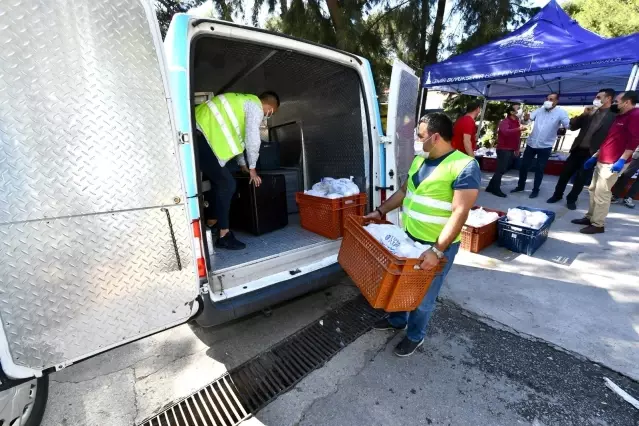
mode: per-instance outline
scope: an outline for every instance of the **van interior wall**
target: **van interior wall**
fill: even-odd
[[[307,168],[306,180],[311,184],[326,176],[337,177],[353,176],[362,191],[368,191],[368,173],[365,167],[368,163],[369,147],[368,134],[362,108],[360,78],[354,69],[322,59],[289,51],[278,50],[271,47],[212,37],[198,39],[195,49],[194,80],[192,87],[195,92],[209,92],[216,93],[231,92],[259,94],[267,89],[275,92],[281,97],[281,107],[271,120],[270,127],[292,122],[302,122]],[[275,127],[271,135],[280,142],[282,166],[298,166],[301,152],[301,139],[298,125]]]

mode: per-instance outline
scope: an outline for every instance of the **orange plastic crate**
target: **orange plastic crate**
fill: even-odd
[[[436,269],[430,270],[414,269],[421,262],[417,259],[398,258],[389,251],[364,229],[364,225],[370,223],[390,223],[383,221],[365,221],[364,217],[351,216],[346,219],[343,239],[338,258],[339,263],[354,282],[371,305],[375,308],[382,309],[388,312],[405,311],[411,311],[418,307],[426,294],[434,278],[442,271],[445,261],[444,259]]]
[[[367,197],[365,193],[361,193],[356,195],[337,199],[331,199],[307,195],[302,192],[297,192],[296,197],[299,211],[301,226],[305,229],[331,239],[339,239],[343,234],[344,222],[345,218],[351,215],[363,216],[367,201]]]
[[[475,227],[464,225],[461,232],[461,249],[475,253],[479,253],[480,251],[496,242],[498,238],[498,220],[481,227]],[[484,207],[484,210],[488,212],[495,212],[501,217],[506,216],[505,212]],[[476,206],[471,209],[473,210],[477,209],[481,206]]]

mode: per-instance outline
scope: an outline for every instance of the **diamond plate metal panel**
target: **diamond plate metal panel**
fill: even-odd
[[[161,73],[147,17],[141,3],[128,0],[93,1],[27,0],[2,1],[0,16],[0,137],[0,224],[12,222],[173,204],[173,198],[182,194],[179,172]]]
[[[189,302],[194,299],[195,286],[188,224],[183,206],[168,207],[183,270],[179,270],[166,212],[159,208],[12,224],[0,226],[0,313],[14,362],[21,365],[39,369],[82,357],[89,353],[141,335],[187,318],[190,314]]]
[[[396,115],[396,139],[394,147],[394,151],[396,162],[397,174],[399,181],[399,186],[403,185],[407,179],[410,166],[414,158],[414,133],[416,125],[415,120],[415,113],[419,88],[418,89],[419,80],[413,75],[406,71],[402,71],[401,73],[398,97],[398,103]]]

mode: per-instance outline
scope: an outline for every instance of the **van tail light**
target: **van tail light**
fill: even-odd
[[[206,278],[207,274],[206,263],[203,254],[204,252],[202,244],[200,221],[195,219],[192,223],[192,227],[193,237],[195,241],[195,255],[197,264],[198,274],[199,278]]]

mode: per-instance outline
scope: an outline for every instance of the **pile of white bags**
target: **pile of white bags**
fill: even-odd
[[[343,178],[337,179],[326,177],[319,182],[313,185],[312,189],[305,191],[306,195],[333,199],[356,195],[360,193],[359,187],[353,182],[353,178],[351,175],[350,179]]]
[[[488,212],[481,208],[470,211],[468,217],[465,223],[466,225],[474,227],[481,227],[493,222],[497,221],[499,219],[499,215],[494,212]]]
[[[518,226],[522,226],[531,228],[536,229],[540,229],[546,222],[550,218],[545,213],[538,211],[531,211],[514,208],[515,209],[509,209],[507,215],[507,219],[508,223]]]
[[[430,246],[424,245],[409,238],[407,234],[400,228],[395,225],[387,224],[370,224],[364,227],[370,234],[393,254],[400,257],[411,258],[419,258],[423,252],[427,250]]]

